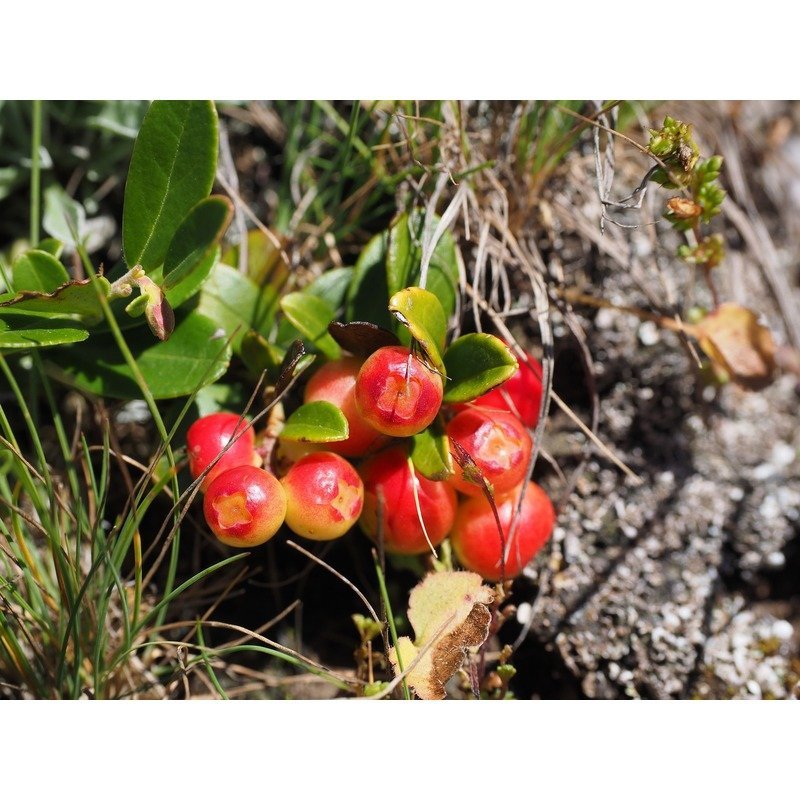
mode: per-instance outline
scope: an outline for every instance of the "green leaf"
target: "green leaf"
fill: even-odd
[[[205,386],[198,390],[194,398],[194,404],[196,408],[198,418],[221,412],[229,411],[230,409],[243,407],[247,400],[241,383],[228,384],[217,382]]]
[[[104,277],[69,282],[51,293],[21,292],[0,303],[0,317],[5,317],[9,314],[34,312],[55,316],[64,316],[77,317],[84,324],[90,326],[98,324],[104,317],[102,307],[98,298],[96,288],[91,285],[93,279],[106,299],[109,294],[110,284]]]
[[[173,308],[177,308],[198,293],[214,267],[219,262],[221,249],[217,246],[206,253],[203,258],[182,281],[172,288],[164,290],[167,300]]]
[[[224,374],[229,364],[230,350],[224,339],[217,337],[217,323],[196,312],[192,312],[179,319],[170,338],[163,342],[156,341],[144,325],[127,332],[126,341],[144,378],[156,399],[173,398],[190,394],[198,388],[216,380]],[[125,360],[112,337],[94,337],[91,347],[75,347],[60,351],[58,363],[48,367],[61,379],[95,395],[128,399],[141,397],[141,392]]]
[[[373,237],[363,249],[356,263],[347,294],[345,316],[347,321],[366,321],[387,329],[394,329],[394,324],[386,306],[389,296],[385,264],[388,234],[385,232]]]
[[[354,268],[350,267],[340,267],[326,270],[303,290],[305,294],[310,294],[324,300],[332,309],[338,309],[343,305],[346,294],[353,276]]]
[[[386,259],[387,284],[390,296],[409,286],[417,285],[420,279],[425,213],[420,209],[415,209],[409,214],[404,214],[395,221],[390,229]],[[454,312],[458,290],[459,274],[455,242],[450,231],[446,229],[440,237],[432,254],[428,268],[426,288],[438,297],[447,318]],[[430,234],[434,232],[440,220],[439,216],[433,216],[430,222]]]
[[[519,367],[516,359],[508,347],[499,339],[491,334],[479,333],[471,333],[456,339],[445,352],[444,361],[448,377],[443,398],[445,402],[463,403],[473,400],[504,382],[516,372]]]
[[[271,343],[256,331],[250,330],[243,336],[239,350],[239,354],[246,367],[254,375],[258,377],[265,369],[270,380],[274,381],[277,377],[285,355],[285,350]]]
[[[54,238],[46,238],[41,240],[40,240],[36,248],[37,249],[48,253],[57,259],[59,259],[64,249],[64,245],[62,241]]]
[[[48,188],[44,194],[44,205],[43,228],[51,237],[71,245],[73,249],[81,244],[86,233],[86,213],[82,205],[69,196],[60,186],[55,185]]]
[[[86,339],[90,334],[85,328],[77,327],[76,323],[62,319],[49,319],[45,317],[25,314],[18,314],[0,318],[0,351],[8,349],[24,349],[36,347],[43,347],[80,342]]]
[[[221,237],[229,225],[233,212],[233,206],[227,198],[219,196],[213,196],[200,201],[195,205],[183,220],[170,241],[164,260],[163,271],[164,277],[162,286],[165,290],[174,289],[184,281],[191,278],[194,271],[206,262],[208,255],[214,251]]]
[[[340,409],[331,403],[324,401],[315,401],[301,405],[286,421],[285,425],[280,434],[280,438],[289,441],[314,442],[333,442],[346,440],[349,434],[349,428],[346,418]]]
[[[328,326],[335,316],[335,312],[325,301],[320,298],[300,292],[294,292],[284,296],[280,302],[280,306],[286,317],[308,342],[316,348],[328,359],[335,360],[341,357],[341,349],[328,332]]]
[[[392,224],[389,230],[386,257],[386,263],[387,283],[389,294],[393,295],[408,286],[414,266],[418,266],[421,258],[420,247],[421,243],[412,234],[411,227],[416,230],[420,227],[416,223],[420,220],[416,214],[410,221],[408,213],[404,213]]]
[[[227,264],[217,263],[203,285],[198,310],[221,326],[229,336],[233,335],[233,347],[235,352],[239,352],[243,336],[250,330],[255,330],[267,337],[273,322],[277,298],[274,289],[268,286],[260,288],[245,276]]]
[[[146,114],[135,143],[125,189],[123,219],[123,244],[125,259],[129,267],[139,264],[146,269],[160,265],[164,259],[169,243],[187,213],[210,192],[215,175],[218,143],[218,121],[215,107],[212,101],[154,101]]]
[[[447,326],[447,321],[444,310],[438,298],[430,291],[416,287],[409,287],[394,294],[389,301],[389,309],[402,325],[406,327],[412,336],[419,344],[427,360],[436,371],[444,375],[445,368],[442,356],[445,345]]]
[[[43,293],[49,293],[53,292],[62,285],[68,283],[70,279],[66,269],[57,258],[47,252],[37,249],[32,249],[20,255],[15,261],[12,267],[12,281],[16,291],[31,291]]]
[[[444,480],[454,474],[452,458],[447,435],[441,427],[435,424],[412,437],[411,457],[416,471],[431,480]]]
[[[256,285],[262,286],[268,283],[279,292],[285,284],[289,276],[289,271],[274,240],[260,229],[251,229],[247,234],[247,259],[246,263],[247,275]],[[239,262],[240,244],[226,250],[223,256],[224,263],[239,269]],[[276,233],[275,239],[279,238]]]
[[[459,289],[459,270],[456,252],[456,245],[451,232],[447,229],[439,239],[429,262],[426,288],[438,297],[448,318],[454,313]],[[434,217],[433,225],[438,224],[438,217]]]

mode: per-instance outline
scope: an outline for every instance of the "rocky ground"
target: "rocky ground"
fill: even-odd
[[[532,595],[517,610],[524,630],[549,653],[548,668],[578,681],[566,694],[596,698],[785,698],[796,694],[799,680],[800,554],[797,537],[800,508],[800,440],[797,379],[785,374],[766,389],[751,393],[730,384],[718,391],[704,385],[679,337],[628,315],[604,309],[577,315],[587,340],[600,408],[598,432],[602,440],[643,479],[639,486],[594,449],[572,490],[562,497],[559,525],[549,550],[528,569]],[[798,294],[796,224],[782,224],[781,214],[791,215],[799,196],[796,172],[780,169],[778,158],[796,166],[799,139],[787,134],[777,148],[752,164],[744,190],[728,177],[730,211],[717,228],[725,234],[730,254],[717,279],[726,297],[761,311],[780,342],[792,342]],[[555,209],[580,206],[581,214],[560,214],[555,229],[566,241],[560,255],[564,272],[574,280],[587,279],[613,302],[646,305],[651,287],[678,296],[697,290],[688,269],[670,256],[668,235],[653,246],[652,231],[606,226],[605,240],[588,252],[569,240],[599,220],[600,206],[587,187],[555,197]],[[795,108],[760,105],[741,114],[738,131],[723,121],[723,106],[702,108],[701,121],[708,115],[734,172],[749,142],[784,118],[789,126]],[[544,446],[569,478],[587,449],[586,439],[567,418],[555,413]],[[565,327],[556,314],[556,386],[589,423],[591,388],[559,383],[559,365],[574,377],[577,357]],[[772,263],[766,269],[745,234],[754,227],[770,238]],[[556,496],[565,483],[544,466],[539,470]],[[770,266],[791,291],[777,303]],[[748,218],[746,225],[731,225],[741,207]],[[763,205],[747,209],[755,196]],[[692,120],[692,104],[682,117]]]

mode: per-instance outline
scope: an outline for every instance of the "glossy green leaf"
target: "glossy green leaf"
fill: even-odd
[[[345,316],[347,321],[366,321],[387,329],[393,329],[395,326],[386,306],[389,296],[385,264],[388,237],[385,232],[373,237],[363,249],[356,263],[351,281],[347,291]]]
[[[81,244],[86,234],[86,213],[82,205],[69,196],[60,186],[55,185],[48,188],[44,193],[44,205],[43,228],[50,236],[62,242],[66,242],[74,248]]]
[[[218,120],[213,101],[154,101],[148,109],[135,143],[125,189],[123,219],[123,244],[125,259],[129,267],[138,264],[147,269],[160,265],[163,261],[170,241],[189,211],[210,192],[215,175],[218,143]]]
[[[256,331],[250,330],[244,335],[240,344],[239,354],[247,369],[256,377],[266,370],[268,378],[273,382],[277,377],[285,355],[286,351],[268,341]]]
[[[233,206],[227,198],[219,196],[213,196],[200,201],[195,205],[183,220],[170,241],[164,260],[162,285],[165,290],[174,289],[184,281],[191,278],[194,271],[207,261],[208,255],[215,250],[220,239],[229,225],[233,212]]]
[[[445,386],[444,401],[449,402],[461,403],[473,400],[504,382],[516,372],[519,367],[516,358],[507,346],[495,336],[483,333],[471,333],[456,339],[446,351],[444,358],[448,379]]]
[[[294,292],[284,296],[280,302],[281,309],[286,317],[308,343],[317,349],[328,359],[335,360],[341,356],[341,349],[328,332],[328,326],[335,316],[335,312],[325,301],[320,298],[300,292]]]
[[[277,300],[274,289],[268,286],[260,288],[235,269],[226,264],[217,263],[202,287],[198,309],[201,313],[214,320],[229,336],[233,336],[233,348],[238,354],[244,334],[251,330],[256,330],[266,337],[269,333],[274,317]]]
[[[21,292],[0,303],[0,317],[4,317],[11,313],[29,312],[60,316],[69,316],[78,318],[85,325],[97,325],[104,317],[102,307],[91,279],[73,281],[62,286],[52,293]],[[93,279],[106,298],[109,294],[110,285],[106,278],[97,277]]]
[[[63,242],[55,238],[46,238],[41,240],[40,240],[36,248],[37,249],[48,253],[57,259],[59,259],[64,249],[64,245]]]
[[[33,249],[21,254],[14,262],[12,266],[12,281],[16,291],[31,291],[43,293],[51,293],[70,280],[68,272],[58,259],[49,253],[38,249]]]
[[[172,307],[176,309],[186,302],[199,292],[207,278],[216,265],[220,260],[221,249],[218,245],[205,254],[204,258],[185,278],[172,288],[165,290],[165,296]],[[147,272],[148,276],[158,285],[163,285],[163,270],[160,266]],[[134,306],[134,301],[129,305]]]
[[[386,257],[386,263],[387,283],[389,294],[393,295],[409,285],[414,266],[419,264],[421,257],[421,245],[416,236],[421,227],[418,223],[418,217],[409,218],[408,214],[404,213],[393,223],[389,230]]]
[[[455,241],[450,231],[446,230],[439,239],[431,257],[429,264],[426,288],[438,297],[448,318],[454,313],[459,290],[459,271]],[[434,227],[438,222],[438,217],[434,217]]]
[[[274,239],[266,234],[257,228],[247,232],[246,253],[247,257],[245,262],[247,276],[257,285],[262,286],[268,283],[274,287],[276,291],[280,291],[288,279],[289,271],[275,242],[279,237],[275,234]],[[223,262],[239,269],[239,258],[241,245],[236,245],[226,250],[223,255]]]
[[[333,309],[338,309],[343,305],[347,291],[353,276],[354,268],[350,267],[339,267],[325,271],[304,289],[304,293],[313,295],[323,300]]]
[[[389,310],[419,344],[427,360],[434,369],[444,375],[445,368],[442,356],[446,342],[447,321],[444,310],[438,298],[430,291],[416,287],[411,287],[402,290],[393,295],[389,302]]]
[[[411,457],[416,471],[431,480],[445,480],[454,473],[448,438],[442,427],[434,423],[433,425],[412,437]]]
[[[144,325],[126,332],[126,343],[156,400],[189,395],[198,388],[216,380],[224,374],[229,364],[230,349],[218,335],[218,325],[195,311],[179,318],[170,339],[158,342]],[[112,337],[94,337],[91,347],[74,347],[59,351],[59,359],[47,365],[58,377],[84,390],[103,397],[134,398],[141,397],[141,392],[129,368]]]
[[[316,401],[301,405],[287,420],[280,434],[281,438],[290,441],[315,442],[320,443],[342,441],[348,438],[349,428],[346,418],[340,409],[331,403],[324,401]]]
[[[247,399],[241,383],[230,384],[217,382],[205,386],[198,390],[194,398],[194,404],[196,408],[198,418],[221,412],[226,412],[232,409],[244,407]]]
[[[0,351],[8,349],[22,349],[67,344],[83,341],[89,336],[89,332],[84,328],[69,320],[61,319],[53,319],[42,316],[22,314],[16,314],[0,318]]]
[[[421,263],[425,213],[420,209],[415,209],[409,214],[403,214],[395,221],[389,231],[386,261],[387,283],[390,296],[404,288],[418,284],[421,276]],[[438,297],[448,317],[454,312],[458,290],[459,275],[455,241],[450,231],[446,230],[440,237],[430,259],[425,287]],[[433,216],[430,222],[430,234],[434,232],[440,220],[439,216]]]

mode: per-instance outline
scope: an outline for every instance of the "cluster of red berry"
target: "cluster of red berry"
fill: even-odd
[[[221,541],[233,546],[252,546],[270,539],[284,523],[298,535],[318,541],[343,536],[357,521],[368,536],[376,538],[380,527],[387,552],[399,554],[421,554],[440,544],[449,534],[457,559],[465,567],[493,581],[516,576],[550,536],[556,517],[546,493],[534,482],[524,483],[533,444],[526,428],[536,425],[541,397],[541,366],[531,356],[507,381],[469,404],[445,407],[446,431],[454,458],[454,474],[446,480],[430,480],[413,469],[406,438],[425,430],[442,411],[443,385],[441,377],[404,346],[382,346],[365,360],[348,356],[323,364],[306,384],[304,402],[326,401],[341,409],[350,429],[346,440],[311,447],[292,464],[280,479],[261,467],[252,428],[245,430],[207,473],[202,484],[206,522]],[[190,427],[187,439],[190,471],[197,479],[246,423],[235,414],[217,413],[200,419]],[[484,478],[491,487],[497,514],[486,496]],[[514,522],[521,495],[520,517]],[[348,459],[358,460],[358,471]]]

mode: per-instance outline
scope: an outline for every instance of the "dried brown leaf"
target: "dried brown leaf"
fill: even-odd
[[[770,383],[774,375],[776,346],[770,330],[759,323],[755,312],[736,304],[726,303],[700,321],[694,330],[701,348],[711,360],[716,372],[746,388],[757,389]]]
[[[479,575],[469,572],[445,572],[430,574],[411,591],[408,616],[416,636],[414,643],[406,636],[398,640],[399,659],[394,647],[390,651],[389,656],[397,674],[401,673],[400,662],[405,670],[417,660],[407,676],[408,683],[421,699],[443,699],[446,695],[445,686],[462,664],[468,648],[480,646],[488,636],[491,614],[487,606],[494,601],[493,589],[483,584]]]

